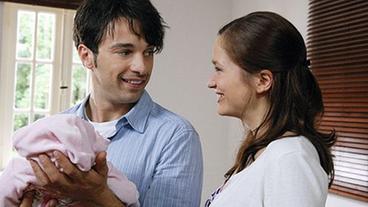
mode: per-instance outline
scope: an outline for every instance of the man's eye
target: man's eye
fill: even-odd
[[[155,54],[153,53],[155,53],[153,49],[151,49],[144,52],[145,57],[146,56],[151,56]]]
[[[131,51],[122,51],[118,52],[120,54],[118,55],[127,56],[131,54]]]

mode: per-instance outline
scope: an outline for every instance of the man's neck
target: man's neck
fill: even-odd
[[[129,112],[129,110],[135,105],[133,104],[113,104],[106,101],[99,101],[90,96],[85,106],[86,108],[86,114],[91,121],[94,122],[106,122],[114,120],[119,118],[125,114]]]

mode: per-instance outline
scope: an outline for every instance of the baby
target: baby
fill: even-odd
[[[20,157],[13,158],[0,176],[0,207],[14,207],[19,205],[24,192],[33,188],[33,184],[37,184],[37,179],[33,173],[32,167],[27,159],[31,159],[39,162],[37,155],[41,153],[46,153],[58,168],[58,165],[53,157],[53,152],[57,150],[63,153],[82,171],[89,171],[95,163],[95,157],[98,152],[106,151],[109,141],[98,134],[89,123],[74,115],[64,114],[58,114],[38,120],[32,124],[16,131],[13,138],[13,144]],[[130,181],[108,162],[108,185],[118,198],[123,201],[129,206],[139,206],[137,189],[134,184]],[[47,202],[48,197],[47,193],[38,191],[37,195],[41,195],[41,199],[37,202],[37,206],[43,206],[43,203]],[[74,202],[66,198],[59,201],[60,206],[76,206]]]

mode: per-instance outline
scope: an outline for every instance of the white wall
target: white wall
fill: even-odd
[[[1,49],[2,43],[2,35],[3,31],[2,33],[3,21],[3,2],[0,2],[0,66],[1,64],[2,51],[3,52]],[[0,156],[2,151],[3,152],[4,151],[3,146],[3,142],[0,138]],[[0,166],[2,166],[2,159],[0,159]],[[3,167],[0,167],[0,170],[2,170],[1,168]]]
[[[296,27],[302,35],[305,40],[307,36],[307,29],[308,7],[308,0],[276,0],[256,0],[258,1],[250,0],[232,0],[233,5],[232,12],[232,17],[237,18],[242,16],[248,13],[259,10],[264,10],[276,12],[287,19],[296,26]],[[367,203],[351,199],[333,194],[329,194],[328,199],[327,197],[326,207],[367,207]],[[229,146],[237,146],[239,130],[235,131],[229,130]],[[233,129],[237,129],[239,124],[235,122],[231,124]]]
[[[298,1],[292,0],[259,0],[255,1],[251,0],[232,0],[233,4],[232,12],[233,18],[237,18],[251,12],[256,11],[272,11],[277,13],[281,15],[293,23],[305,39],[306,39],[307,29],[308,5],[308,0],[296,0]]]
[[[2,41],[1,43],[2,39],[2,32],[1,32],[3,24],[3,19],[2,21],[3,17],[3,2],[0,2],[0,47],[1,49]],[[1,52],[2,52],[0,48],[0,64],[1,62]]]
[[[163,53],[156,56],[153,74],[148,89],[153,98],[162,105],[190,120],[200,135],[204,157],[204,182],[203,187],[202,200],[206,200],[208,196],[223,182],[223,174],[229,166],[227,158],[228,146],[227,136],[228,126],[227,121],[216,114],[216,96],[211,90],[207,89],[207,81],[213,69],[211,62],[211,58],[212,44],[215,38],[220,25],[231,19],[231,5],[227,1],[219,0],[172,0],[168,1],[164,0],[153,0],[153,2],[170,27],[167,31]]]

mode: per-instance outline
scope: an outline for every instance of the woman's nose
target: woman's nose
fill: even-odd
[[[214,88],[216,85],[215,81],[211,78],[208,82],[207,84],[208,88]]]

